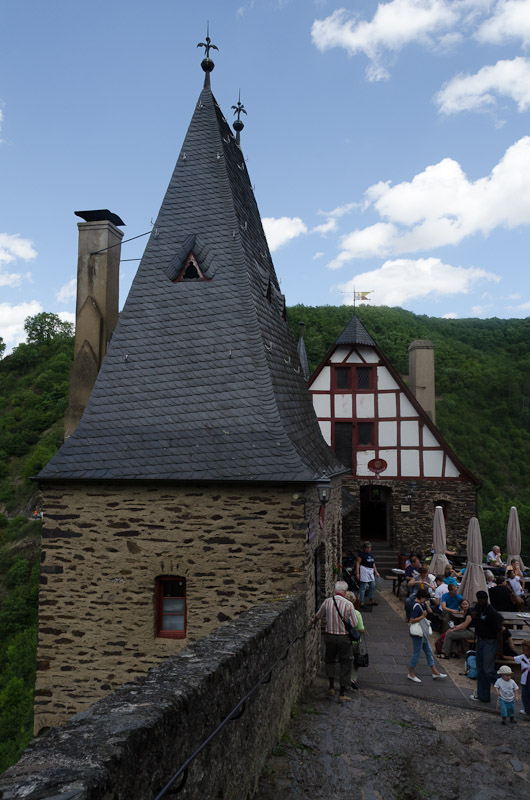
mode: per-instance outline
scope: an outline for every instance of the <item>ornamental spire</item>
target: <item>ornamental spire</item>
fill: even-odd
[[[244,129],[244,124],[240,118],[241,113],[247,115],[247,111],[245,110],[244,106],[241,102],[240,95],[240,89],[239,93],[237,105],[232,106],[235,116],[237,113],[237,119],[233,122],[233,127],[236,132],[236,141],[239,146],[240,143],[240,132]]]
[[[201,63],[201,66],[205,74],[204,88],[210,88],[210,74],[213,70],[215,65],[213,61],[209,56],[210,50],[213,49],[218,51],[219,49],[216,45],[212,44],[209,35],[209,20],[207,23],[207,31],[206,42],[197,43],[197,47],[205,47],[205,56]]]

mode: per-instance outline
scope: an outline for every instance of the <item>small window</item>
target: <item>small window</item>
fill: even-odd
[[[353,454],[352,441],[353,425],[349,422],[335,422],[334,429],[334,451],[341,462],[347,467],[351,469],[353,462]]]
[[[358,446],[367,446],[373,444],[373,432],[374,426],[372,422],[359,422],[357,428],[358,426]]]
[[[346,367],[336,367],[335,370],[336,383],[336,387],[338,390],[343,389],[350,389],[350,368]]]
[[[187,626],[186,583],[185,578],[164,576],[156,579],[156,636],[162,638],[185,638]]]
[[[182,280],[200,280],[200,275],[197,267],[191,260],[187,265],[183,274]]]
[[[371,387],[371,380],[372,368],[368,367],[357,367],[357,388],[360,390],[369,390]]]

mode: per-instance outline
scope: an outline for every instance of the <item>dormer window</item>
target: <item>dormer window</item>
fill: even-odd
[[[182,268],[174,281],[175,282],[205,281],[209,280],[203,273],[193,252],[191,252],[185,260]]]

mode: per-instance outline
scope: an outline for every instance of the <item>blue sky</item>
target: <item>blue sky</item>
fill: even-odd
[[[23,0],[0,9],[0,333],[10,348],[23,339],[23,319],[44,309],[73,320],[77,246],[76,210],[108,208],[126,221],[125,239],[146,232],[157,213],[202,86],[201,53],[195,45],[205,37],[207,19],[216,52],[212,89],[228,120],[239,91],[247,112],[241,141],[280,281],[289,305],[351,304],[351,290],[373,291],[370,301],[439,317],[525,317],[530,311],[527,253],[530,249],[530,52],[530,0],[392,0],[383,3],[316,0],[178,1],[94,0],[88,6],[63,0],[40,3]],[[121,263],[121,304],[125,298],[138,262]],[[122,259],[141,257],[145,238],[123,245]]]

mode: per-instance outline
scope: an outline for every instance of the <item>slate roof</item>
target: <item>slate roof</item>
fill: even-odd
[[[38,480],[132,480],[309,482],[344,469],[322,438],[293,339],[285,315],[285,301],[277,281],[242,152],[210,90],[206,85],[201,93],[158,216],[80,425],[38,476]],[[205,280],[173,282],[191,249]]]
[[[364,345],[375,346],[375,342],[365,328],[357,316],[354,316],[340,335],[336,341],[335,345],[344,344],[360,344]]]
[[[303,374],[306,380],[308,382],[311,374],[304,338],[303,339],[302,329],[303,323],[300,323],[300,331],[299,338],[297,346],[297,350]]]

